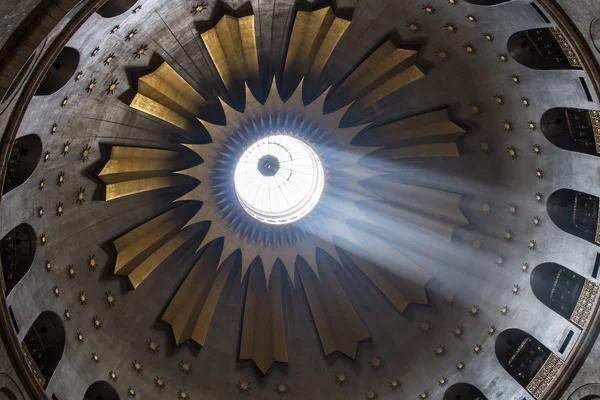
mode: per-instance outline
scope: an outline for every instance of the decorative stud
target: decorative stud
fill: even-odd
[[[64,108],[68,103],[69,97],[67,96],[65,96],[62,101],[61,104],[61,108]]]
[[[138,59],[142,57],[141,56],[145,55],[145,53],[148,49],[148,45],[144,44],[143,44],[133,53],[134,59]]]
[[[67,321],[71,319],[72,317],[72,316],[68,309],[64,311],[64,314],[65,318]]]
[[[426,320],[418,326],[419,330],[423,333],[427,333],[431,331],[432,327],[431,323],[428,321]]]
[[[115,25],[110,31],[110,33],[111,35],[116,33],[120,28],[120,25]]]
[[[43,217],[44,214],[44,210],[42,206],[40,206],[37,213],[38,217],[39,218]]]
[[[495,94],[493,97],[494,99],[494,103],[498,105],[503,105],[505,104],[503,96],[499,94]]]
[[[452,4],[450,5],[454,5],[458,4],[458,0],[448,0],[448,3]]]
[[[512,294],[514,295],[518,294],[518,293],[520,289],[519,285],[517,285],[515,284],[511,290]]]
[[[112,94],[116,91],[117,87],[119,84],[118,79],[113,79],[108,85],[106,90],[106,94],[108,95]]]
[[[76,272],[75,268],[72,264],[67,266],[67,274],[69,278],[70,279],[74,279],[76,276]]]
[[[374,357],[369,361],[370,367],[376,370],[382,367],[383,365],[383,361],[382,359],[378,357]]]
[[[399,379],[397,378],[394,379],[388,383],[388,387],[393,390],[395,390],[399,388],[401,384]]]
[[[92,51],[90,56],[93,57],[95,57],[98,52],[99,52],[100,48],[99,46],[95,48],[94,47],[93,51]]]
[[[81,305],[85,306],[87,303],[87,298],[85,292],[81,291],[78,295],[78,300]]]
[[[536,125],[534,121],[529,121],[528,124],[528,126],[531,131],[535,131],[536,129]]]
[[[415,34],[421,31],[422,27],[421,26],[418,22],[414,21],[408,21],[405,26],[407,29]]]
[[[501,53],[497,55],[499,56],[498,57],[501,62],[506,62],[508,61],[508,57],[505,54]]]
[[[51,128],[51,132],[50,132],[53,136],[57,131],[57,123],[53,123]]]
[[[516,84],[519,84],[520,82],[520,78],[516,75],[512,75],[511,77],[511,81]]]
[[[530,102],[528,98],[524,97],[522,97],[521,100],[522,103],[525,107],[529,107],[530,106]]]
[[[154,383],[157,388],[162,389],[165,387],[166,383],[164,379],[162,377],[156,376],[154,379]]]
[[[180,370],[184,373],[188,374],[192,372],[192,365],[186,362],[182,361],[180,363]]]
[[[81,187],[80,187],[78,191],[76,191],[76,202],[78,205],[82,205],[85,200],[85,189]]]
[[[132,369],[137,372],[140,373],[143,371],[143,367],[141,363],[139,361],[135,360],[132,363]]]
[[[238,380],[237,385],[238,391],[241,393],[249,393],[251,390],[251,383],[245,380]],[[345,380],[345,375],[339,375],[344,378],[344,380],[338,380],[336,375],[336,381],[342,384],[343,384]]]
[[[456,368],[459,372],[460,371],[464,370],[465,366],[465,363],[461,361],[456,364]]]
[[[475,305],[473,305],[469,311],[469,314],[472,316],[477,316],[480,310],[479,306]]]
[[[473,248],[477,250],[479,250],[481,249],[483,244],[481,240],[479,239],[475,239],[473,243]]]
[[[533,150],[534,154],[538,155],[541,154],[541,146],[537,144],[533,145]]]
[[[477,103],[471,103],[468,105],[470,109],[472,114],[476,115],[480,115],[481,113],[481,108],[479,104]]]
[[[91,148],[87,143],[82,149],[81,155],[80,156],[80,160],[84,162],[88,160],[89,158]]]
[[[280,395],[287,394],[289,391],[289,387],[287,384],[281,383],[277,383],[275,387],[275,392]]]
[[[461,326],[457,326],[453,331],[453,335],[458,338],[459,337],[464,333],[464,328]]]
[[[49,272],[51,271],[52,267],[50,260],[46,260],[45,265],[46,270]]]
[[[94,352],[92,354],[92,359],[95,363],[99,363],[100,359],[98,354]]]
[[[96,316],[94,316],[92,320],[92,325],[93,323],[94,328],[99,329],[101,329],[102,325],[102,322],[100,318]]]
[[[44,245],[47,243],[47,238],[45,234],[41,234],[40,239],[41,244]]]
[[[440,344],[433,350],[435,355],[438,356],[440,356],[444,354],[446,350],[445,346]]]
[[[132,29],[125,37],[125,41],[129,41],[134,38],[137,33],[137,29]]]
[[[89,270],[95,271],[97,266],[97,262],[94,254],[90,254],[87,259],[88,265],[88,267],[91,269]]]
[[[77,332],[76,336],[78,341],[81,343],[84,343],[85,339],[83,334],[81,332]]]
[[[114,381],[117,381],[118,380],[118,376],[117,373],[111,370],[109,373],[109,378]]]
[[[464,45],[463,48],[468,54],[472,55],[476,53],[476,50],[473,45],[472,45],[468,43]]]
[[[495,325],[491,325],[488,329],[487,332],[489,336],[490,334],[490,336],[495,334],[496,330],[496,326]]]
[[[159,348],[159,346],[151,339],[150,339],[146,341],[146,343],[147,349],[154,354],[158,352]]]
[[[473,352],[474,354],[478,354],[480,353],[482,348],[480,344],[476,344],[473,348]]]
[[[480,208],[482,213],[483,212],[485,214],[489,214],[491,211],[491,206],[489,202],[486,201],[482,202],[482,203]]]
[[[447,305],[452,306],[454,302],[454,298],[455,299],[453,295],[448,295],[445,297],[445,301]]]
[[[451,33],[455,33],[459,30],[453,24],[449,23],[445,23],[444,28],[447,32]]]
[[[534,226],[539,227],[541,219],[540,221],[540,218],[538,216],[534,216],[536,217],[533,217],[533,222]]]
[[[491,151],[491,146],[488,140],[483,140],[481,141],[480,142],[480,150],[485,153],[489,154]]]
[[[204,2],[199,2],[201,3],[198,3],[194,6],[193,7],[191,13],[195,15],[199,14],[200,13],[206,8],[207,4]]]
[[[471,14],[468,14],[466,17],[468,21],[472,22],[476,22],[477,21],[475,16]]]
[[[513,239],[513,232],[507,229],[508,230],[505,230],[503,237],[506,242],[511,242]]]
[[[374,390],[371,390],[366,393],[365,394],[366,399],[370,400],[377,399],[378,395]]]
[[[492,35],[488,33],[484,33],[484,37],[487,41],[492,42],[494,41],[494,39]]]
[[[136,396],[136,392],[132,387],[128,387],[127,392],[127,393],[130,397],[135,398]]]
[[[438,380],[439,387],[440,386],[444,386],[447,382],[448,381],[446,377],[443,377]]]
[[[65,172],[61,171],[58,176],[57,179],[57,184],[58,186],[62,186],[63,183],[64,185],[65,179]]]
[[[500,254],[499,254],[496,260],[496,264],[499,266],[502,266],[504,263],[505,259],[504,255]]]
[[[142,5],[138,5],[133,11],[132,13],[135,14],[139,13],[139,11],[140,13],[142,9]]]
[[[513,203],[510,204],[508,209],[509,213],[511,216],[515,216],[517,213],[517,205]]]
[[[436,13],[436,9],[431,5],[427,4],[422,6],[422,10],[427,14],[434,14]]]
[[[503,316],[507,314],[509,309],[508,306],[504,305],[503,307],[502,305],[501,311],[501,315],[503,315]]]
[[[509,132],[511,132],[513,128],[510,120],[504,120],[503,119],[502,124],[504,131]]]
[[[104,60],[103,65],[106,66],[107,66],[116,58],[115,53],[110,53],[106,59]]]
[[[42,190],[44,189],[45,185],[45,180],[43,179],[41,179],[39,183],[39,189]]]
[[[44,155],[44,162],[47,162],[49,160],[50,156],[50,151],[46,151]]]
[[[53,288],[53,292],[55,296],[55,297],[59,297],[60,295],[60,291],[59,287],[55,285]]]
[[[543,196],[542,194],[538,192],[539,193],[535,193],[535,198],[538,203],[542,202]]]
[[[92,79],[89,83],[87,87],[86,88],[86,92],[88,93],[92,92],[92,91],[95,86],[97,82],[97,80],[96,79]]]
[[[528,270],[528,266],[529,266],[527,262],[525,262],[521,264],[521,270],[522,272],[526,272]]]
[[[56,215],[59,217],[63,215],[64,211],[63,203],[62,202],[58,202],[56,205]]]
[[[528,246],[529,250],[535,250],[536,243],[535,240],[529,240]]]
[[[536,174],[536,178],[541,179],[543,178],[543,172],[540,168],[536,169],[535,174]]]
[[[76,75],[74,79],[75,81],[76,82],[80,80],[83,75],[83,71],[79,71]]]
[[[419,398],[420,399],[425,399],[429,397],[429,393],[425,391],[424,391],[420,393]]]
[[[109,291],[105,293],[104,299],[108,307],[109,306],[113,307],[116,305],[116,301],[111,291]]]

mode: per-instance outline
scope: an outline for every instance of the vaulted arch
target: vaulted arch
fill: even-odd
[[[458,383],[451,386],[445,391],[444,395],[443,400],[472,400],[476,399],[481,400],[487,400],[487,397],[476,387],[468,383]]]
[[[562,69],[581,69],[578,58],[565,38],[557,28],[540,28],[517,32],[510,36],[507,43],[508,50],[513,58],[523,65],[533,69],[543,70]]]
[[[56,368],[62,357],[65,344],[65,331],[63,323],[60,317],[52,311],[43,311],[36,319],[28,331],[22,343],[22,349],[28,361],[33,374],[41,385],[46,388]]]
[[[550,195],[547,202],[547,211],[552,221],[561,229],[566,232],[574,235],[593,243],[600,244],[600,237],[597,237],[597,230],[599,202],[599,198],[589,194],[569,189],[559,189]]]
[[[564,362],[533,336],[519,329],[510,328],[500,333],[497,338],[495,344],[495,352],[498,361],[505,370],[524,388],[536,398],[540,398],[543,394],[550,383],[559,373],[563,366]]]
[[[1,192],[4,194],[24,183],[32,174],[40,161],[42,152],[42,145],[40,137],[35,134],[30,134],[17,139],[15,141],[9,157],[8,164],[4,179],[3,191]]]
[[[47,72],[38,89],[35,95],[49,95],[56,92],[66,85],[75,73],[79,64],[80,54],[76,49],[69,47],[65,47],[60,53]]]
[[[591,312],[591,308],[598,294],[598,285],[588,280],[567,268],[555,263],[548,262],[538,265],[532,272],[530,279],[532,290],[535,296],[545,305],[560,315],[582,328],[586,326],[588,320]]]
[[[36,239],[34,230],[29,224],[21,224],[6,234],[2,239],[0,243],[0,265],[2,269],[2,277],[5,287],[5,293],[8,294],[26,274],[29,270],[32,264],[35,255],[36,245]]]
[[[596,144],[597,132],[600,132],[600,114],[598,111],[579,109],[560,107],[562,108],[553,108],[545,111],[541,119],[541,129],[547,139],[553,144],[561,149],[594,155],[599,155],[600,145]]]
[[[112,385],[105,381],[96,381],[89,386],[84,396],[83,400],[121,400],[116,390]]]

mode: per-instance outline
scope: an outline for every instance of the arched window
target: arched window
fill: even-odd
[[[502,4],[510,1],[512,0],[464,0],[468,3],[474,4],[477,5],[489,6]]]
[[[31,226],[27,224],[21,224],[5,235],[0,242],[0,260],[2,271],[2,276],[5,286],[6,293],[7,295],[26,274],[30,268],[35,255],[36,245],[36,240],[35,233]]]
[[[96,11],[99,15],[105,18],[111,18],[119,15],[129,10],[135,4],[137,0],[108,0]]]
[[[594,120],[600,120],[600,115],[596,116],[598,112],[589,110],[566,108],[553,108],[546,111],[543,115],[541,121],[541,129],[547,139],[556,146],[562,149],[588,154],[599,155],[600,145],[597,148],[594,129]],[[600,125],[596,129],[600,130]]]
[[[579,64],[575,55],[564,37],[557,28],[541,28],[522,31],[514,33],[508,40],[507,44],[508,50],[514,59],[529,68],[541,70],[560,69],[580,69]]]
[[[80,56],[78,51],[70,47],[65,47],[58,56],[50,68],[47,72],[38,89],[35,95],[49,95],[55,93],[60,89],[70,80],[77,70]]]
[[[90,385],[86,392],[84,396],[84,400],[120,400],[119,396],[115,388],[105,381],[98,381]]]
[[[45,311],[39,315],[27,333],[22,344],[22,349],[25,355],[30,361],[32,371],[39,383],[46,388],[50,379],[62,357],[65,343],[65,332],[63,323],[58,315],[50,311]]]
[[[569,189],[559,189],[550,195],[547,202],[547,211],[551,219],[560,229],[590,242],[598,244],[600,239],[596,237],[599,201],[598,197]]]
[[[495,351],[497,359],[504,369],[524,388],[535,397],[538,398],[543,393],[553,377],[557,376],[564,363],[562,360],[555,355],[545,346],[531,335],[519,329],[507,329],[499,334],[495,343]]]
[[[560,315],[582,328],[586,325],[595,298],[598,294],[598,285],[588,280],[567,268],[555,263],[544,263],[539,265],[532,271],[530,279],[531,286],[534,294],[538,299],[548,307]]]
[[[483,400],[488,400],[479,389],[472,385],[467,383],[458,383],[453,385],[446,390],[444,394],[443,400],[472,400],[476,399]]]
[[[42,144],[38,135],[34,134],[30,134],[22,137],[15,140],[8,162],[6,173],[4,178],[3,195],[25,182],[31,175],[37,166],[41,158],[42,150]]]

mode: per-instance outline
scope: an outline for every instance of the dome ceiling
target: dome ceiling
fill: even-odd
[[[114,388],[120,398],[238,398],[241,394],[270,399],[285,394],[298,398],[431,398],[482,393],[488,398],[547,398],[588,334],[588,326],[596,317],[598,287],[593,274],[597,251],[598,201],[596,139],[600,128],[591,83],[568,39],[527,2],[509,1],[494,7],[443,0],[419,3],[350,0],[333,3],[144,1],[130,4],[114,1],[86,20],[69,41],[30,103],[20,126],[0,208],[3,266],[7,298],[24,352],[35,359],[36,335],[50,325],[62,339],[59,359],[33,370],[48,395],[67,400]],[[274,225],[254,217],[240,203],[234,182],[235,167],[246,150],[261,139],[284,133],[307,144],[323,164],[324,190],[315,207],[296,220]],[[536,64],[538,49],[544,55],[543,69]],[[17,269],[20,264],[31,264],[29,271]]]

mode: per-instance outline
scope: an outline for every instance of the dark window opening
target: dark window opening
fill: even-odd
[[[55,61],[47,72],[38,89],[35,95],[49,95],[55,93],[67,84],[75,73],[79,63],[80,56],[78,51],[70,47],[65,47],[60,53]]]
[[[537,266],[531,273],[530,282],[534,295],[545,305],[569,321],[580,297],[586,279],[567,268],[555,263],[544,263]]]
[[[44,380],[43,388],[46,388],[50,379],[62,357],[65,343],[65,333],[64,326],[59,316],[53,312],[49,311],[45,311],[39,315],[27,333],[23,341],[25,347],[38,369]]]
[[[547,210],[551,219],[559,228],[568,233],[572,234],[590,242],[598,244],[596,241],[596,234],[598,219],[598,213],[599,201],[598,197],[569,189],[560,189],[551,194],[548,199],[547,206]]]
[[[25,182],[32,174],[40,161],[42,153],[42,144],[38,135],[34,134],[30,134],[15,140],[11,153],[10,153],[7,167],[4,178],[3,194],[7,193]]]
[[[111,18],[117,16],[126,12],[135,5],[137,0],[108,0],[96,11],[99,15],[105,18]]]
[[[119,400],[119,396],[114,387],[105,381],[98,381],[90,385],[86,392],[84,396],[84,400]]]
[[[568,346],[571,340],[574,335],[574,332],[571,330],[569,330],[569,332],[567,335],[567,336],[559,349],[559,353],[562,355]]]
[[[29,270],[34,259],[36,247],[36,240],[35,233],[29,224],[21,224],[4,236],[0,242],[0,263],[6,288],[6,294],[8,294],[26,274]]]
[[[495,352],[498,360],[502,367],[525,389],[541,368],[551,354],[550,350],[530,335],[525,332],[518,329],[508,329],[499,334],[496,340],[495,347]]]
[[[507,46],[509,51],[513,58],[521,64],[533,69],[545,70],[558,69],[582,69],[578,67],[572,67],[568,59],[550,27],[516,32],[508,39]]]

